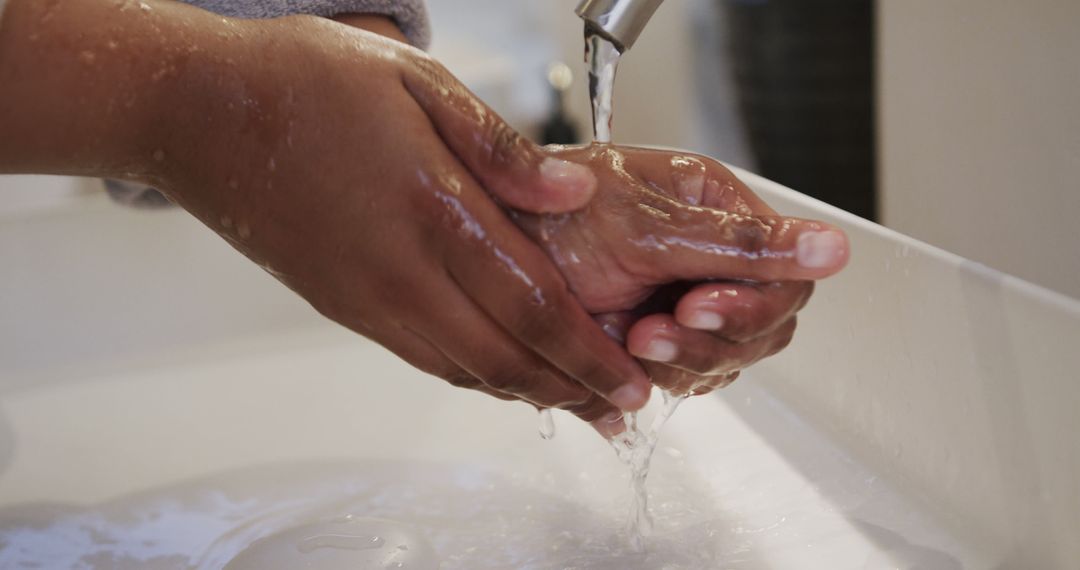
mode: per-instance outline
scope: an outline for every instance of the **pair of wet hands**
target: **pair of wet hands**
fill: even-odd
[[[328,317],[382,344],[413,365],[456,385],[505,399],[567,409],[609,436],[621,430],[621,412],[643,406],[650,382],[678,393],[703,393],[730,383],[742,368],[785,347],[795,329],[795,314],[809,298],[815,280],[836,272],[846,263],[848,246],[843,234],[825,223],[780,217],[718,162],[684,153],[608,146],[540,148],[519,135],[431,58],[402,44],[307,18],[244,24],[258,37],[270,37],[259,57],[284,60],[306,53],[308,64],[254,68],[268,74],[265,91],[223,92],[209,119],[193,118],[223,132],[239,132],[236,148],[250,159],[238,160],[208,151],[178,178],[170,195]],[[254,92],[262,108],[282,110],[257,116],[266,149],[243,132],[251,117],[241,111]]]
[[[403,81],[449,147],[508,215],[551,259],[579,304],[621,345],[639,360],[654,385],[678,394],[703,394],[733,382],[742,369],[785,348],[793,337],[797,313],[808,301],[816,281],[842,269],[849,255],[847,239],[840,230],[820,222],[781,217],[722,165],[711,159],[681,152],[600,145],[538,148],[509,127],[430,58],[407,58],[414,66]],[[621,417],[610,405],[634,399],[616,390],[567,407],[607,436],[622,430]],[[466,236],[477,229],[454,196],[461,190],[445,181],[429,185],[446,202],[445,223]],[[501,391],[466,373],[450,380],[456,385],[476,389],[504,399],[515,399],[512,388]],[[496,243],[478,246],[478,254],[501,256]],[[508,257],[504,269],[529,279]],[[478,243],[488,241],[484,235],[471,235]],[[544,298],[532,299],[542,311]],[[640,388],[627,383],[626,391]]]

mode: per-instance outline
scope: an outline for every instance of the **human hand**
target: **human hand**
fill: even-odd
[[[409,361],[446,379],[503,397],[520,397],[541,406],[564,406],[587,420],[615,413],[605,398],[631,410],[645,402],[649,382],[635,362],[596,327],[567,291],[564,279],[479,191],[479,182],[504,206],[536,213],[574,210],[589,201],[597,185],[591,170],[553,158],[516,134],[431,59],[404,46],[316,18],[298,17],[261,22],[226,19],[179,3],[147,0],[137,10],[122,2],[77,1],[54,3],[11,1],[0,30],[0,104],[0,171],[67,174],[124,179],[157,186],[332,318],[387,345]]]
[[[787,346],[795,329],[795,315],[812,293],[813,280],[836,272],[846,263],[847,245],[843,233],[818,222],[781,218],[722,166],[706,158],[678,153],[596,146],[588,149],[547,149],[573,164],[588,164],[599,177],[600,193],[580,212],[539,216],[545,221],[530,228],[530,215],[516,209],[515,218],[553,257],[584,307],[595,314],[606,330],[624,338],[630,351],[641,358],[656,384],[679,393],[703,393],[733,380],[742,368]],[[569,184],[570,194],[556,185],[537,184],[536,174],[545,154],[516,134],[431,60],[419,59],[419,74],[407,75],[406,88],[421,104],[443,140],[497,199],[533,212],[574,209],[573,190],[583,183]],[[629,236],[674,240],[684,247],[672,255],[667,244],[639,242],[632,247],[607,247],[610,256],[595,256],[600,266],[567,262],[566,253],[597,250],[599,236],[618,241],[626,236],[624,222],[644,221]],[[391,21],[381,17],[349,16],[343,22],[401,39]],[[502,397],[521,397],[517,392],[497,389],[467,373],[454,382]],[[593,419],[613,411],[593,397],[578,414]],[[640,214],[643,204],[651,208],[650,215],[619,219],[634,206]],[[644,263],[636,267],[604,268],[603,262],[622,264],[634,259]],[[688,280],[727,278],[727,282],[684,286]],[[568,218],[581,222],[575,229],[559,232]],[[672,198],[689,207],[665,211]],[[676,215],[656,226],[657,213]],[[675,305],[670,301],[676,292],[686,293]],[[644,188],[646,192],[626,192],[626,188]],[[667,288],[674,279],[682,284]]]
[[[743,368],[788,346],[795,329],[795,313],[804,306],[813,290],[813,280],[838,272],[847,261],[848,245],[841,231],[821,222],[781,217],[724,167],[708,158],[677,152],[594,145],[589,147],[560,149],[556,155],[592,166],[599,178],[598,193],[583,211],[545,216],[515,213],[518,223],[543,246],[560,267],[575,294],[615,338],[625,341],[631,353],[641,357],[655,384],[678,393],[703,393],[732,382]],[[700,282],[706,279],[725,279],[721,282]]]
[[[412,364],[455,385],[548,407],[564,408],[604,430],[605,420],[645,404],[649,383],[641,367],[597,326],[568,290],[556,267],[513,223],[477,182],[473,173],[502,181],[487,188],[502,203],[537,211],[560,211],[581,207],[595,191],[596,178],[586,167],[548,157],[489,112],[465,136],[443,135],[438,106],[461,103],[461,99],[415,95],[451,91],[461,98],[473,97],[428,56],[403,45],[315,19],[291,18],[243,29],[254,48],[249,58],[276,61],[272,68],[242,59],[227,69],[200,70],[201,76],[226,78],[211,94],[214,98],[187,118],[192,133],[216,132],[216,136],[200,146],[182,138],[160,152],[167,157],[158,186],[329,318],[379,342]]]
[[[795,327],[794,313],[803,307],[813,288],[812,281],[838,272],[847,261],[848,243],[842,231],[820,222],[779,217],[726,169],[714,161],[689,155],[597,145],[586,147],[550,148],[546,151],[569,161],[589,165],[599,178],[597,194],[585,209],[539,217],[535,209],[508,204],[519,224],[556,261],[576,296],[616,339],[625,338],[631,352],[643,358],[655,383],[679,393],[702,393],[731,382],[740,369],[787,346]],[[432,90],[421,87],[413,90],[420,101],[443,99],[449,104],[428,106],[442,138],[456,140],[481,137],[491,111],[455,90]],[[490,190],[506,189],[507,179],[474,169],[481,183]],[[681,290],[667,285],[681,286],[686,295],[677,305],[641,304],[648,299],[656,301]],[[461,157],[466,164],[484,161],[483,147],[460,145],[466,152]],[[723,283],[705,283],[687,291],[685,284],[718,279]]]

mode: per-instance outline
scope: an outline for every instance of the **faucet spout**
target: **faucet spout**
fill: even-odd
[[[609,41],[622,53],[629,50],[663,0],[583,0],[575,11],[586,23],[587,32],[598,34]]]

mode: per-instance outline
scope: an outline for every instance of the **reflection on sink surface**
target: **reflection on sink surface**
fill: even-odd
[[[0,567],[16,567],[21,560],[47,561],[46,567],[65,567],[73,560],[89,561],[101,568],[155,562],[162,568],[218,568],[254,541],[278,531],[348,515],[389,520],[414,528],[436,551],[444,568],[695,568],[728,567],[941,568],[980,567],[978,558],[881,479],[830,443],[748,379],[717,397],[700,397],[685,404],[664,430],[649,483],[656,528],[644,556],[631,552],[623,532],[629,501],[628,477],[605,442],[571,417],[557,414],[558,436],[549,442],[537,437],[535,412],[524,405],[509,405],[446,387],[414,371],[383,350],[330,328],[264,340],[269,345],[295,347],[290,350],[233,350],[230,357],[186,354],[186,364],[146,365],[10,397],[4,406],[16,429],[21,458],[0,479],[6,509],[0,511]]]

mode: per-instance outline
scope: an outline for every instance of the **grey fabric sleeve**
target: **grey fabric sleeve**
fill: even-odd
[[[307,14],[328,17],[349,13],[359,13],[378,14],[392,17],[412,44],[422,49],[426,49],[430,43],[430,27],[425,5],[423,0],[182,0],[188,3],[223,15],[246,18],[269,18],[294,14]],[[2,16],[7,0],[0,0],[0,19]]]
[[[297,14],[304,14],[331,17],[343,14],[360,13],[385,15],[393,18],[412,44],[422,49],[428,47],[430,40],[430,29],[424,0],[182,0],[187,3],[222,15],[243,18],[262,19]]]
[[[328,17],[353,13],[377,14],[392,17],[414,47],[426,48],[430,42],[430,28],[424,0],[182,0],[187,3],[226,16],[257,19],[297,14],[306,14]],[[152,209],[169,206],[169,200],[156,190],[137,184],[113,180],[104,180],[105,186],[111,198],[122,204],[138,208]],[[0,17],[5,1],[0,0]]]

